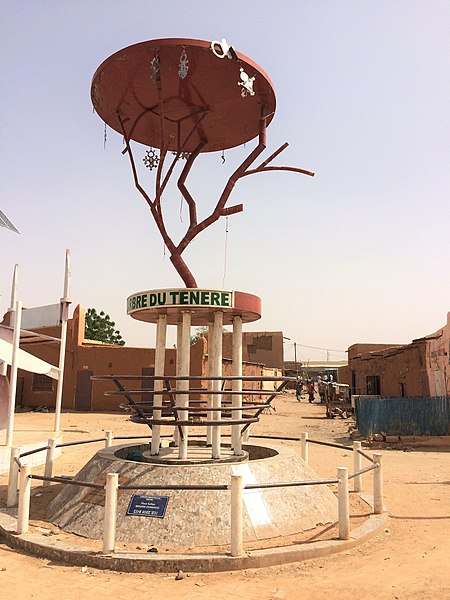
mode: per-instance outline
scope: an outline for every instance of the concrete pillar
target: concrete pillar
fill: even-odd
[[[10,460],[9,475],[7,493],[7,507],[13,507],[17,505],[17,493],[19,473],[19,467],[15,459],[19,459],[20,451],[20,447],[11,448]]]
[[[117,508],[118,484],[118,473],[108,473],[106,478],[105,493],[104,528],[103,526],[103,553],[113,553],[115,549],[116,518]]]
[[[20,470],[19,500],[17,523],[17,534],[27,533],[29,525],[30,496],[31,494],[31,480],[29,476],[31,473],[31,467],[27,466],[22,466]]]
[[[105,448],[108,448],[112,446],[113,440],[113,431],[109,430],[105,430]]]
[[[182,313],[182,319],[180,357],[180,375],[189,377],[190,373],[190,342],[191,320],[191,314],[186,311]],[[182,429],[184,439],[179,441],[179,459],[186,459],[188,454],[188,427],[183,425]],[[178,395],[176,405],[189,408],[189,394]],[[189,380],[183,380],[178,382],[177,387],[180,391],[189,391]],[[188,410],[180,410],[178,413],[181,420],[188,420],[189,414]]]
[[[373,470],[373,491],[374,513],[377,514],[383,514],[383,483],[382,460],[382,453],[374,453],[373,456],[374,463],[379,466]]]
[[[236,316],[233,320],[232,354],[232,375],[238,377],[242,377],[242,317]],[[240,431],[241,431],[242,425],[232,425],[232,447],[235,455],[240,455],[242,451],[242,443]],[[243,399],[242,395],[232,395],[232,406],[241,406]],[[232,381],[232,391],[238,391],[242,390],[242,380],[237,379]],[[242,410],[237,410],[232,412],[232,419],[242,419]]]
[[[359,472],[362,468],[362,457],[359,452],[362,445],[360,441],[353,441],[353,467],[354,473]],[[362,475],[357,475],[353,478],[354,484],[354,492],[362,492]]]
[[[158,318],[156,334],[155,363],[155,376],[163,376],[165,367],[166,338],[167,330],[167,315],[160,315]],[[159,455],[160,441],[161,425],[152,425],[151,451],[151,455]],[[162,406],[162,395],[156,394],[153,397],[154,408]],[[154,385],[154,391],[161,391],[163,388],[164,382],[161,380],[155,380]],[[161,410],[153,410],[153,418],[160,419],[162,414]]]
[[[183,331],[182,326],[182,321],[177,323],[177,336],[176,351],[177,349],[176,356],[176,376],[181,376],[180,364],[181,358],[182,336]],[[180,441],[179,430],[177,426],[175,426],[173,436],[173,442],[175,447],[178,447]],[[176,404],[178,403],[178,399],[175,395]],[[178,388],[179,384],[177,382],[176,387]]]
[[[53,472],[54,458],[57,440],[54,438],[48,438],[48,446],[46,456],[44,475],[46,477],[52,477]],[[48,481],[43,481],[43,486],[50,486],[52,482]]]
[[[212,322],[208,324],[208,375],[213,377],[214,367],[214,350],[213,346],[214,330],[214,323]],[[213,429],[211,425],[208,425],[206,435],[207,433],[207,446],[212,448],[212,433]],[[211,394],[207,394],[207,408],[212,408],[213,404],[213,398]],[[207,420],[213,420],[213,415],[212,411],[207,411]],[[212,382],[208,380],[207,385],[208,388],[212,388]]]
[[[243,554],[243,475],[232,475],[231,478],[231,556],[235,557]]]
[[[349,503],[348,473],[348,467],[337,467],[338,489],[338,501],[339,523],[339,539],[346,540],[350,538],[350,526]]]
[[[213,372],[214,376],[219,377],[222,375],[222,346],[223,324],[223,315],[222,311],[216,311],[214,314],[213,338],[212,343],[214,350],[214,357]],[[218,459],[221,455],[221,426],[213,426],[212,435],[212,458]],[[212,381],[214,393],[213,396],[213,408],[220,408],[222,396],[220,393],[222,381],[218,380]],[[221,420],[221,411],[213,411],[213,420]]]
[[[308,433],[306,432],[302,432],[301,435],[301,457],[306,464],[308,464],[309,460],[309,456],[308,437]]]

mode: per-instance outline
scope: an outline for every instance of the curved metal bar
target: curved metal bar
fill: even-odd
[[[145,395],[173,395],[174,391],[172,390],[160,390],[156,391],[145,388],[139,388],[141,389],[125,390],[121,391],[115,390],[108,391],[103,394],[106,396],[131,395],[147,394]],[[280,392],[276,392],[272,390],[256,389],[258,390],[250,389],[245,389],[239,391],[225,390],[221,390],[221,395],[265,395],[269,396],[282,394]],[[216,393],[214,390],[206,389],[191,389],[187,390],[181,390],[177,391],[176,395],[186,395],[195,394],[210,395]],[[136,407],[140,405],[140,403],[136,403]]]
[[[173,419],[169,420],[161,419],[146,419],[154,425],[184,426],[206,426],[211,425],[226,426],[240,424],[250,424],[258,421],[258,418],[254,417],[248,417],[250,418],[237,419],[206,421],[196,421],[192,419],[186,420],[181,420]],[[134,422],[141,422],[141,417],[133,416],[129,419]]]
[[[148,375],[118,375],[112,374],[110,375],[94,375],[89,378],[92,380],[102,380],[104,381],[117,379],[126,380],[151,380],[176,381],[180,380],[199,381],[203,380],[208,381],[222,380],[231,381],[235,380],[250,381],[278,381],[295,382],[297,377],[276,377],[254,376],[231,376],[233,375],[211,376],[206,375],[198,376],[187,375],[185,376],[170,376],[166,375],[162,376]]]

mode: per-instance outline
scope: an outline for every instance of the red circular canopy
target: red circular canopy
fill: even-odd
[[[161,39],[142,42],[122,49],[105,60],[98,68],[94,75],[91,88],[91,99],[98,114],[112,129],[138,142],[157,148],[164,147],[170,151],[192,152],[203,142],[202,152],[217,151],[238,146],[258,136],[261,117],[265,117],[267,126],[273,118],[276,105],[274,88],[267,74],[252,60],[232,49],[222,59],[217,56],[223,54],[222,47],[216,45],[214,53],[209,41],[186,39]],[[250,79],[250,91],[243,85]]]

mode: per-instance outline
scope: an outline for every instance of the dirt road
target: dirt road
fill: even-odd
[[[0,598],[22,600],[31,598],[53,600],[80,598],[93,598],[100,600],[139,598],[202,599],[214,600],[229,599],[270,600],[318,599],[348,600],[356,598],[435,600],[450,598],[450,442],[440,439],[435,447],[422,447],[392,450],[384,449],[385,499],[390,517],[387,527],[378,537],[351,551],[321,559],[265,569],[228,573],[190,575],[176,582],[173,573],[165,575],[129,574],[68,567],[16,553],[0,542]],[[276,399],[276,413],[262,416],[261,422],[252,429],[252,433],[291,436],[298,436],[301,431],[307,431],[310,437],[342,442],[347,438],[348,422],[343,420],[327,420],[324,415],[324,408],[318,404],[298,403],[293,396]],[[102,430],[112,429],[116,435],[141,435],[143,427],[127,421],[125,416],[70,413],[62,416],[64,442],[96,437]],[[310,464],[322,476],[334,474],[336,466],[351,465],[351,452],[310,446]],[[65,452],[56,464],[56,474],[74,474],[93,452],[93,447],[77,446]],[[17,414],[16,425],[51,422],[52,416],[38,413]],[[0,480],[0,489],[4,490],[7,480],[4,475]],[[370,489],[370,480],[368,476],[364,486]]]

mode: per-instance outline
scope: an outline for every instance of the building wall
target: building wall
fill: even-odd
[[[282,332],[243,332],[243,347],[242,349],[243,361],[262,364],[272,368],[283,369],[284,359],[283,340],[283,336]],[[223,356],[231,359],[232,337],[232,332],[226,332],[223,336]]]
[[[430,389],[430,395],[435,396],[450,396],[450,311],[447,315],[447,322],[445,326],[430,336],[427,336],[427,349],[426,364]]]
[[[339,376],[341,381],[350,385],[353,395],[379,394],[384,397],[410,397],[444,395],[449,393],[448,368],[449,322],[445,327],[431,336],[415,340],[410,344],[405,345],[357,344],[351,346],[348,351],[349,359],[348,368],[340,369]],[[374,392],[374,378],[378,378],[379,390]]]

